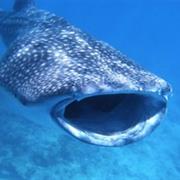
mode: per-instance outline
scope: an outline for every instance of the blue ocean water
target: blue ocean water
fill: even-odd
[[[107,42],[132,58],[139,64],[167,80],[173,86],[173,94],[169,102],[168,112],[162,123],[152,134],[141,141],[130,145],[118,148],[113,148],[99,147],[83,143],[70,136],[56,125],[49,116],[42,112],[45,110],[35,106],[30,108],[21,105],[19,101],[2,89],[0,92],[0,180],[70,180],[142,180],[180,180],[180,113],[179,109],[180,103],[180,52],[179,54],[180,46],[180,1],[176,0],[138,1],[126,0],[93,0],[89,1],[77,0],[55,0],[51,1],[43,0],[37,0],[38,7],[56,13],[57,15],[65,17],[68,21],[99,39]],[[13,0],[1,0],[0,4],[0,8],[9,10],[13,3]],[[5,51],[5,46],[1,43],[1,53]]]

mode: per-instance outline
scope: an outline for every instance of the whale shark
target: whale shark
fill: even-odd
[[[167,105],[169,96],[172,90],[171,86],[165,80],[146,70],[135,62],[130,58],[103,41],[99,40],[76,27],[63,18],[44,10],[38,9],[34,0],[15,0],[12,10],[8,11],[0,10],[0,32],[1,38],[7,48],[5,53],[0,60],[0,85],[12,94],[24,105],[28,107],[38,103],[51,101],[48,113],[59,126],[74,137],[80,140],[91,144],[103,146],[120,146],[141,140],[155,129],[159,125],[167,111]]]

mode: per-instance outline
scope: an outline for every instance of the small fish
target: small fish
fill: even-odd
[[[167,82],[152,73],[145,70],[130,59],[106,43],[98,40],[67,22],[64,18],[59,17],[54,14],[37,8],[33,0],[16,0],[12,11],[8,12],[0,10],[0,34],[4,43],[7,47],[7,51],[0,61],[0,85],[6,88],[13,94],[23,103],[28,105],[44,101],[48,102],[52,98],[57,99],[51,107],[51,116],[56,122],[68,132],[77,138],[88,143],[104,146],[120,146],[134,142],[141,139],[152,131],[160,122],[166,111],[167,107],[168,96],[171,92],[171,87]]]

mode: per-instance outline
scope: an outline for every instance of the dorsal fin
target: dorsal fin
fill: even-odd
[[[26,9],[35,5],[35,4],[34,0],[15,0],[15,2],[13,8],[15,11],[19,11],[25,9]]]

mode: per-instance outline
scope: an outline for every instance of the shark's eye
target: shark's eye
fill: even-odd
[[[153,95],[129,93],[130,94],[117,94],[97,95],[85,98],[79,101],[75,100],[65,106],[61,114],[56,112],[56,119],[69,131],[74,135],[79,138],[88,142],[101,145],[119,145],[129,143],[143,137],[145,135],[149,132],[158,124],[160,116],[165,112],[166,106],[166,100],[162,97]],[[56,110],[60,112],[60,109],[57,108]]]

